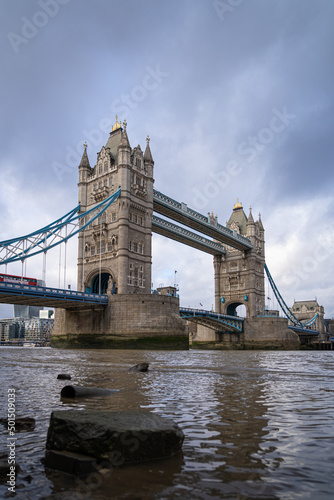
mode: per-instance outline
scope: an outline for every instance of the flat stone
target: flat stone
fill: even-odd
[[[47,452],[69,452],[95,459],[97,463],[117,465],[158,459],[172,456],[181,450],[184,437],[182,430],[172,420],[164,418],[149,412],[123,412],[79,410],[52,411],[46,446]],[[48,461],[50,468],[52,463],[56,466],[54,462]]]

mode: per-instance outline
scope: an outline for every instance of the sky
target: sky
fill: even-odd
[[[260,213],[265,230],[266,262],[279,290],[289,306],[296,300],[318,300],[328,318],[334,318],[334,168],[333,112],[334,84],[334,1],[328,0],[0,0],[1,107],[0,122],[0,241],[26,234],[55,220],[77,205],[78,167],[86,140],[91,166],[95,165],[96,155],[107,141],[116,113],[120,121],[127,120],[127,130],[131,148],[139,143],[144,151],[146,135],[150,136],[156,189],[202,213],[213,212],[224,226],[238,198],[248,216],[251,205],[254,218]],[[181,305],[211,309],[214,299],[213,267],[212,256],[154,234],[152,279],[154,286],[178,284]],[[76,288],[76,266],[77,250],[75,240],[68,248],[65,284],[59,260],[59,250],[47,256],[47,285]],[[27,262],[26,275],[42,278],[42,258]],[[0,317],[12,316],[12,307],[1,305]],[[20,275],[21,266],[12,264],[6,272]]]

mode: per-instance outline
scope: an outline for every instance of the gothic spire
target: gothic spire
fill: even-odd
[[[252,213],[252,209],[250,206],[250,211],[247,223],[247,225],[250,224],[254,224],[254,221]]]
[[[119,146],[127,147],[130,148],[130,145],[126,130],[127,124],[126,119],[124,119],[123,124],[123,129],[121,139]]]
[[[148,136],[147,134],[146,142],[147,142],[145,151],[144,156],[144,161],[148,161],[153,162],[153,158],[151,152],[149,144],[150,140],[149,134]]]
[[[89,159],[87,153],[87,143],[85,140],[84,146],[84,150],[79,167],[80,168],[91,168],[90,166]]]
[[[261,213],[259,213],[259,219],[258,221],[260,230],[264,230],[264,229],[261,218]]]

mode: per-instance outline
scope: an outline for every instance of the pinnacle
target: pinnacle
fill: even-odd
[[[79,167],[80,168],[91,168],[90,166],[89,159],[87,153],[87,143],[85,140],[84,146],[84,150]]]
[[[144,155],[144,160],[148,161],[153,162],[153,158],[151,152],[149,144],[150,140],[149,136],[148,135],[146,141],[147,143]]]

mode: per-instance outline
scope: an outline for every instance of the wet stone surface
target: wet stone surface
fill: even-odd
[[[90,465],[94,460],[98,463],[104,462],[116,466],[125,464],[159,459],[168,457],[178,453],[181,449],[184,437],[183,432],[172,420],[149,412],[133,412],[123,411],[119,412],[86,410],[86,411],[67,410],[63,411],[56,411],[51,414],[50,424],[47,437],[45,466],[52,468],[79,475],[84,474],[84,470],[90,471]],[[63,461],[60,454],[64,454]]]

